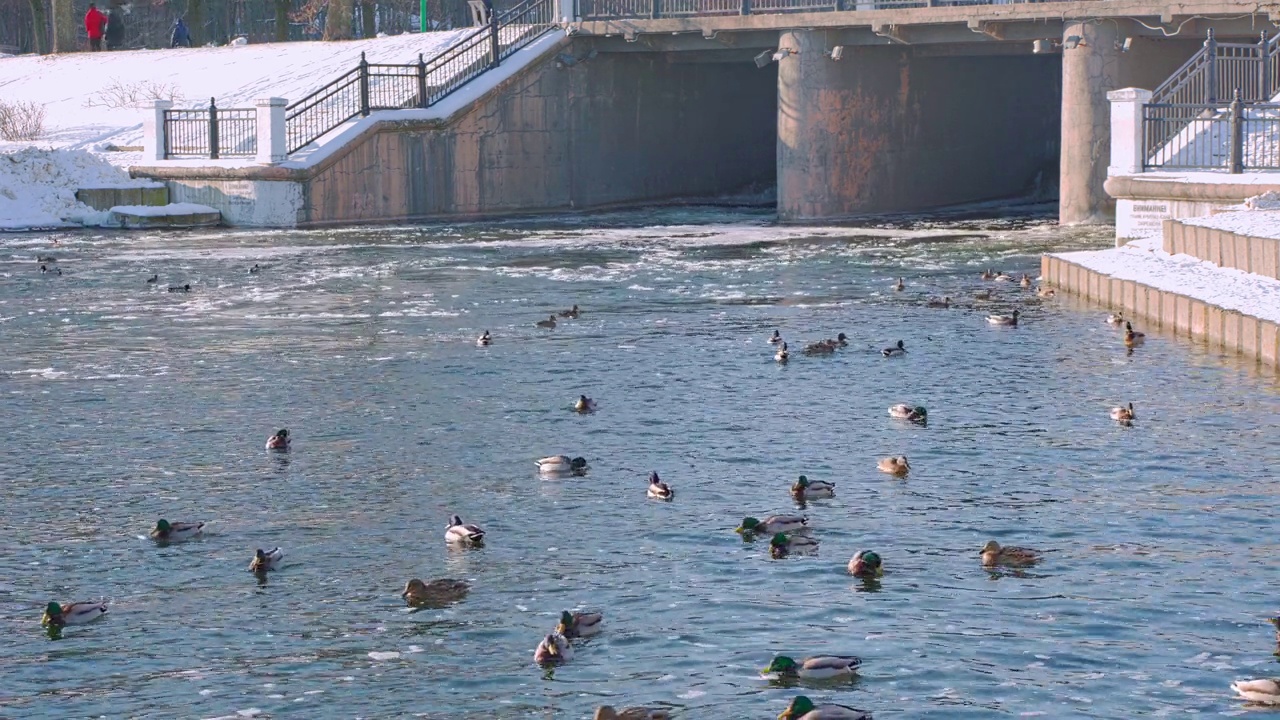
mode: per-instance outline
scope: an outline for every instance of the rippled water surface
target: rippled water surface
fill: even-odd
[[[909,220],[862,228],[772,226],[763,214],[681,210],[449,227],[300,232],[139,235],[0,237],[0,659],[0,716],[585,718],[598,703],[670,705],[681,718],[774,718],[797,691],[759,677],[772,654],[857,653],[866,663],[857,682],[802,690],[812,697],[873,710],[877,717],[948,718],[1023,716],[1114,718],[1239,713],[1227,683],[1274,669],[1268,613],[1275,612],[1276,384],[1237,359],[1156,332],[1131,356],[1098,309],[979,280],[981,267],[1036,274],[1044,250],[1106,246],[1106,233],[1062,230],[1037,218]],[[797,510],[786,489],[798,474],[837,483],[837,497],[804,507],[821,547],[815,556],[776,560],[732,531],[743,516]],[[607,629],[551,675],[531,664],[532,649],[563,609],[602,609]],[[413,576],[467,578],[474,589],[450,609],[407,612],[397,594]],[[108,598],[109,617],[51,640],[37,626],[44,603]],[[1045,562],[1026,572],[984,572],[977,551],[990,538],[1045,550]],[[852,344],[834,356],[775,364],[765,338],[776,327],[796,346],[845,331]],[[142,538],[157,518],[208,521],[205,539],[159,548]],[[550,481],[535,476],[532,459],[562,452],[590,459],[587,477]],[[489,531],[484,549],[447,551],[442,534],[452,512]],[[883,582],[869,587],[845,574],[851,554],[875,548],[887,566]],[[283,546],[286,564],[262,586],[246,570],[254,547]],[[901,401],[930,407],[927,428],[889,419],[884,408]],[[645,475],[652,468],[677,489],[674,503],[647,501]],[[906,453],[914,468],[906,480],[877,473],[877,457]],[[296,439],[288,456],[261,451],[266,435],[287,426]],[[584,315],[547,332],[533,322],[576,302]],[[1108,407],[1133,400],[1140,419],[1130,428],[1109,421]],[[988,326],[985,313],[1021,308],[1017,329]],[[569,410],[579,392],[597,398],[600,412],[582,417]],[[62,276],[40,276],[34,254],[56,254]],[[909,354],[886,360],[877,350],[902,338]],[[931,294],[958,300],[949,311],[923,307]],[[496,338],[488,349],[473,344],[484,328]],[[190,283],[191,294],[168,294],[165,285]]]

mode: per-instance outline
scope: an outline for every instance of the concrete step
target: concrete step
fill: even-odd
[[[163,206],[169,203],[168,186],[164,183],[156,182],[140,187],[116,187],[108,186],[79,188],[75,194],[78,201],[100,211],[107,211],[116,206]]]
[[[221,225],[222,219],[220,211],[204,205],[189,203],[174,203],[160,206],[144,205],[121,205],[110,208],[111,218],[111,225],[129,229],[184,228],[209,227]]]

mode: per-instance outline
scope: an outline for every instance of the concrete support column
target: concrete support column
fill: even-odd
[[[1120,87],[1121,53],[1119,46],[1121,34],[1115,22],[1070,21],[1065,23],[1063,33],[1060,192],[1060,223],[1067,224],[1111,222],[1115,215],[1115,204],[1103,189],[1110,157],[1110,133],[1111,109],[1106,93]]]
[[[282,162],[287,159],[286,116],[287,99],[272,97],[255,100],[256,108],[257,150],[256,161],[260,163],[271,164]]]
[[[1111,104],[1110,122],[1111,130],[1110,164],[1107,170],[1107,176],[1142,173],[1145,163],[1145,148],[1143,142],[1143,106],[1151,100],[1152,91],[1136,88],[1125,88],[1107,93],[1107,98]]]
[[[166,160],[165,149],[166,144],[165,137],[164,111],[173,108],[173,102],[164,100],[154,100],[151,109],[145,114],[143,124],[143,160],[148,161]]]

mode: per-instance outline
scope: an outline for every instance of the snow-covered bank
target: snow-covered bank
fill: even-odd
[[[0,229],[11,230],[100,223],[105,215],[77,201],[75,196],[76,190],[85,187],[143,187],[155,184],[149,181],[131,180],[124,170],[84,150],[53,150],[28,147],[0,153]]]
[[[1181,219],[1182,224],[1211,228],[1253,237],[1280,239],[1280,194],[1269,192],[1246,200],[1239,210],[1218,213],[1204,217]]]
[[[1162,250],[1160,237],[1133,241],[1121,247],[1107,250],[1064,253],[1052,255],[1066,261],[1120,280],[1129,280],[1160,290],[1179,294],[1216,306],[1280,324],[1280,281],[1235,269],[1227,268],[1184,254],[1170,255]]]

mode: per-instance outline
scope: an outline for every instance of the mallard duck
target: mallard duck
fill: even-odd
[[[166,542],[187,540],[202,535],[203,522],[179,522],[171,523],[164,519],[159,519],[149,535],[151,539]]]
[[[603,615],[599,613],[571,613],[567,611],[563,611],[555,632],[567,638],[582,637],[588,637],[599,633],[602,629]]]
[[[899,278],[893,287],[894,291],[902,291],[906,288],[902,278]]]
[[[536,322],[536,327],[554,329],[557,324],[555,315],[550,315],[548,319],[549,320],[545,320]]]
[[[991,292],[988,290],[985,290],[974,293],[973,298],[980,301],[986,301],[990,300],[991,296]]]
[[[79,625],[88,623],[101,617],[107,613],[107,602],[83,602],[61,605],[56,602],[49,602],[43,615],[41,625],[58,628],[68,625]]]
[[[783,532],[794,532],[802,530],[807,526],[807,518],[802,516],[788,515],[770,515],[761,520],[751,517],[745,517],[735,531],[741,534],[753,533],[764,534],[773,534]]]
[[[269,551],[265,551],[260,548],[256,550],[254,559],[253,559],[249,568],[251,572],[260,573],[276,570],[283,557],[282,551],[278,546]]]
[[[191,289],[190,284],[185,284],[181,286],[168,286],[168,292],[173,293],[189,293]]]
[[[989,281],[993,280],[997,277],[997,273],[992,269],[985,269],[980,275],[981,280]]]
[[[833,354],[837,348],[836,344],[832,341],[823,339],[810,344],[805,347],[803,351],[805,355],[822,355]]]
[[[981,551],[981,555],[984,566],[990,567],[998,565],[1015,566],[1025,566],[1034,564],[1040,559],[1037,551],[1021,547],[1002,547],[998,542],[991,540],[984,545]]]
[[[766,341],[770,344],[777,344],[783,341],[779,331],[775,329],[772,336]]]
[[[993,279],[997,282],[1009,282],[1013,280],[1012,276],[1005,273],[1001,271],[997,273]]]
[[[1108,315],[1106,319],[1107,324],[1114,325],[1120,325],[1125,323],[1125,319],[1122,312],[1117,312]]]
[[[262,268],[256,263],[248,269],[248,274],[258,274]]]
[[[895,346],[882,349],[882,355],[887,357],[904,356],[907,352],[905,349],[903,340],[899,340]]]
[[[1133,330],[1130,322],[1126,321],[1125,324],[1126,330],[1124,338],[1124,342],[1127,347],[1134,347],[1145,343],[1145,334]]]
[[[789,354],[787,342],[783,342],[775,355],[775,361],[779,363],[786,363],[789,359]]]
[[[844,347],[848,345],[847,336],[845,333],[841,332],[837,334],[836,339],[828,339],[826,342],[831,345],[837,347]]]
[[[1019,285],[1023,288],[1030,288],[1032,284],[1030,277],[1026,273],[1022,274]]]
[[[534,662],[541,665],[562,663],[572,659],[573,651],[568,639],[556,632],[545,636],[535,650]]]
[[[835,484],[825,481],[810,481],[806,475],[800,475],[797,481],[791,488],[791,494],[798,500],[802,501],[812,499],[830,498],[834,496]]]
[[[578,305],[574,304],[571,309],[559,312],[559,317],[575,319],[579,317],[580,313]]]
[[[270,436],[265,446],[267,450],[288,450],[291,443],[288,429],[280,429],[274,434]]]
[[[871,713],[850,707],[841,705],[829,704],[815,705],[812,700],[805,696],[796,696],[785,711],[776,717],[780,720],[872,720]]]
[[[874,578],[883,575],[882,558],[875,551],[858,551],[849,562],[848,569],[849,573],[858,578]]]
[[[898,457],[892,457],[884,458],[878,461],[877,466],[879,471],[899,476],[907,474],[910,470],[910,466],[906,455]]]
[[[857,656],[818,656],[810,657],[798,662],[790,657],[779,655],[761,673],[768,675],[815,680],[849,677],[856,673],[862,662]]]
[[[795,552],[815,550],[820,542],[816,539],[802,535],[788,535],[784,533],[775,533],[770,540],[770,553],[773,558],[783,558]]]
[[[401,595],[409,606],[415,607],[432,606],[442,606],[463,599],[469,590],[469,584],[462,580],[443,578],[434,579],[425,583],[420,579],[414,579],[408,580]]]
[[[158,282],[158,274],[153,274],[153,276],[149,277],[146,282],[149,284],[154,284]]]
[[[930,298],[925,305],[929,308],[942,308],[944,309],[949,308],[951,301],[948,295],[941,298]]]
[[[666,710],[657,708],[641,707],[630,707],[618,710],[611,706],[605,705],[597,708],[593,716],[593,720],[670,720],[671,714]]]
[[[1055,297],[1056,291],[1052,288],[1041,287],[1037,289],[1037,296],[1043,298],[1050,298]]]
[[[584,395],[580,395],[574,405],[575,411],[582,414],[593,412],[596,410],[596,404],[594,400]]]
[[[927,419],[927,410],[922,406],[913,406],[906,404],[897,404],[888,408],[888,414],[892,417],[898,419],[905,419],[915,421],[923,421]]]
[[[1135,420],[1135,414],[1132,402],[1129,402],[1127,407],[1115,407],[1110,410],[1110,417],[1114,420],[1124,422]]]
[[[589,468],[586,459],[582,457],[570,458],[564,455],[548,456],[534,461],[540,473],[550,475],[571,473],[576,474],[582,474]]]
[[[996,314],[988,315],[986,319],[989,324],[1003,326],[1017,326],[1019,314],[1019,310],[1014,310],[1012,314]]]
[[[492,340],[490,332],[491,331],[485,330],[482,335],[477,338],[476,342],[477,346],[481,346],[482,347],[490,345]]]
[[[674,499],[674,491],[665,483],[660,480],[658,473],[652,471],[649,476],[649,484],[647,494],[649,498],[668,500]]]
[[[1280,678],[1269,678],[1266,679],[1242,680],[1233,682],[1230,687],[1244,699],[1250,702],[1268,705],[1280,705]]]
[[[459,515],[452,515],[447,526],[445,538],[447,543],[467,545],[481,545],[486,533],[479,527],[472,524],[464,524]]]

